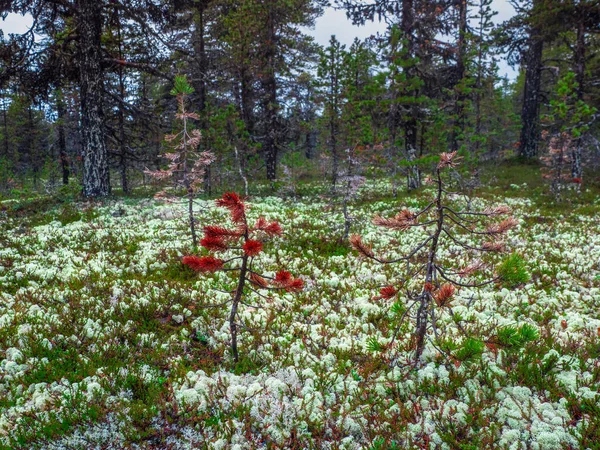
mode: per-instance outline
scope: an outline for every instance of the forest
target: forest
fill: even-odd
[[[600,0],[0,0],[0,449],[499,449],[522,450],[600,449]],[[334,10],[347,18],[345,33],[320,44],[313,31],[336,26],[324,20]],[[9,19],[24,22],[23,32],[6,31]],[[361,40],[357,31],[376,25],[379,31]]]

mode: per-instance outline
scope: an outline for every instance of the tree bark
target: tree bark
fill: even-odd
[[[247,132],[252,136],[254,133],[254,121],[252,91],[252,78],[249,67],[246,62],[242,62],[240,69],[240,105],[241,113]]]
[[[197,94],[197,102],[198,104],[196,109],[202,117],[206,107],[207,95],[206,76],[208,68],[208,60],[206,52],[206,46],[205,31],[206,33],[205,19],[206,9],[210,0],[204,0],[197,3],[194,25],[194,54],[197,72],[193,78],[193,85]]]
[[[331,108],[329,120],[330,134],[330,148],[332,156],[332,177],[331,179],[333,191],[336,187],[339,167],[339,156],[337,150],[337,143],[338,99],[338,70],[339,62],[336,57],[336,53],[338,50],[334,46],[330,56],[330,94]]]
[[[206,10],[211,0],[203,0],[197,3],[194,25],[194,53],[196,66],[197,76],[193,78],[193,85],[198,96],[197,101],[198,105],[197,110],[200,117],[199,125],[200,129],[203,134],[203,141],[201,144],[206,150],[206,131],[208,127],[206,112],[207,104],[207,75],[209,62],[206,52],[206,40],[205,36],[206,30]],[[211,166],[209,165],[206,169],[204,181],[204,189],[210,196],[212,191],[211,176]]]
[[[543,48],[543,40],[537,27],[533,27],[529,39],[529,47],[525,61],[526,65],[524,94],[521,118],[522,124],[519,149],[518,151],[520,156],[527,159],[532,159],[537,157],[537,148],[540,136],[539,125],[541,75]],[[534,2],[534,9],[539,7],[539,0]]]
[[[39,160],[42,155],[36,155],[36,138],[35,140],[36,130],[35,125],[33,120],[33,116],[31,104],[31,100],[27,107],[29,133],[27,135],[27,149],[31,163],[33,174],[33,184],[35,189],[37,189],[38,185]]]
[[[467,0],[458,0],[459,14],[458,30],[457,53],[457,62],[456,69],[457,79],[455,104],[454,119],[454,124],[452,132],[452,142],[451,146],[453,152],[459,150],[459,141],[463,139],[465,122],[464,111],[464,105],[466,98],[464,91],[465,87],[463,83],[465,76],[465,52],[467,25]]]
[[[58,137],[59,157],[61,165],[62,175],[62,181],[63,185],[68,185],[70,173],[69,170],[69,166],[66,149],[65,124],[64,125],[65,117],[65,107],[62,95],[62,92],[58,92],[57,101],[58,127]]]
[[[406,69],[407,79],[409,83],[417,76],[414,65],[414,5],[413,0],[402,0],[402,17],[401,26],[404,38],[406,42],[406,55],[409,65]],[[404,122],[405,153],[408,161],[413,161],[417,159],[417,118],[416,120],[417,108],[413,103],[410,109],[410,116]],[[408,192],[414,190],[420,187],[421,183],[420,171],[417,165],[408,166],[407,183]],[[416,99],[418,93],[413,90],[410,95]]]
[[[477,72],[475,84],[475,89],[476,93],[475,98],[475,143],[474,154],[478,155],[481,144],[480,136],[481,134],[481,95],[483,71],[483,52],[481,39],[482,41],[484,39],[483,32],[483,12],[480,8],[480,19],[478,39],[479,38],[477,53]]]
[[[265,113],[265,123],[266,121],[264,147],[267,179],[275,182],[277,173],[278,141],[278,119],[277,88],[275,68],[276,46],[275,17],[275,12],[272,5],[269,5],[267,21],[267,38],[265,46],[265,69],[263,85],[264,91],[264,98],[263,105]]]
[[[405,150],[409,161],[415,161],[417,158],[417,121],[413,116],[407,120],[404,128],[405,136]],[[408,192],[417,189],[421,186],[421,176],[420,169],[415,165],[408,166],[407,186]]]
[[[8,162],[9,154],[9,147],[8,132],[7,111],[8,107],[4,100],[4,99],[3,95],[0,99],[2,104],[3,120],[3,125],[4,131],[3,135],[4,139],[3,138],[4,144],[4,157]]]
[[[87,197],[98,197],[110,195],[110,189],[107,152],[103,130],[103,117],[102,104],[103,82],[101,39],[102,16],[101,11],[101,3],[96,0],[77,0],[77,24],[79,40],[78,44],[80,81],[83,172],[83,194]]]
[[[317,143],[317,133],[313,130],[312,129],[306,133],[306,148],[305,155],[307,159],[313,159],[315,155],[316,151]]]
[[[236,364],[239,360],[239,356],[237,342],[237,328],[236,317],[239,303],[243,294],[248,266],[248,257],[245,253],[242,259],[242,266],[241,266],[238,284],[232,303],[232,307],[230,312],[229,321],[231,336],[231,350],[234,362]],[[246,240],[247,238],[247,230],[246,232]]]
[[[578,101],[582,101],[584,92],[585,70],[585,27],[582,19],[579,19],[577,26],[577,32],[575,54],[575,73],[577,84],[576,96]],[[583,176],[583,172],[581,160],[583,141],[581,136],[576,139],[575,145],[572,151],[572,161],[571,174],[574,180],[581,180]]]
[[[436,259],[439,239],[443,230],[444,220],[444,211],[442,201],[443,189],[439,167],[436,171],[437,185],[436,205],[437,225],[431,244],[427,262],[426,283],[431,283],[435,281],[436,271]],[[421,295],[419,308],[417,312],[416,321],[416,341],[415,362],[419,362],[425,346],[425,340],[429,319],[432,300],[430,291],[424,290]]]
[[[124,107],[126,94],[125,89],[123,66],[121,63],[118,67],[119,91],[120,100],[119,105],[118,115],[119,137],[120,157],[121,185],[124,194],[129,193],[129,188],[127,176],[127,154],[126,145],[125,126]],[[124,60],[122,47],[121,26],[120,16],[117,15],[117,28],[119,52],[119,59]]]

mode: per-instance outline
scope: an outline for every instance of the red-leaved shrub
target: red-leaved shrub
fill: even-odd
[[[215,202],[217,206],[225,208],[229,211],[233,227],[229,228],[219,225],[204,226],[204,237],[200,240],[200,245],[213,253],[235,251],[237,255],[222,259],[213,255],[205,256],[185,256],[182,260],[183,264],[198,272],[215,272],[223,270],[237,273],[235,288],[232,292],[231,307],[229,322],[231,334],[231,352],[235,363],[239,358],[237,343],[238,325],[236,321],[239,306],[242,298],[253,292],[262,297],[258,290],[278,290],[290,292],[297,292],[303,290],[303,281],[298,278],[294,278],[290,272],[283,270],[277,272],[273,278],[260,273],[256,267],[257,259],[264,250],[264,245],[267,240],[282,235],[281,226],[276,222],[271,222],[260,216],[252,226],[249,222],[247,216],[247,207],[243,199],[235,193],[227,193]]]

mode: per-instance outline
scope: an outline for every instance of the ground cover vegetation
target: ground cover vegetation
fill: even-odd
[[[399,320],[412,300],[401,292],[393,298],[380,288],[410,275],[405,265],[383,265],[354,253],[349,243],[338,243],[344,228],[343,211],[323,212],[331,203],[318,192],[328,190],[327,183],[316,184],[311,192],[289,200],[271,196],[253,197],[245,214],[254,228],[281,232],[274,222],[285,224],[283,238],[269,239],[260,255],[261,278],[247,276],[261,287],[277,281],[282,265],[302,281],[303,289],[282,289],[255,296],[238,310],[240,352],[236,363],[231,347],[231,290],[240,277],[229,271],[217,271],[209,276],[198,274],[186,256],[194,254],[187,232],[187,204],[168,205],[150,198],[127,198],[92,204],[35,200],[6,207],[2,224],[1,389],[0,437],[3,448],[499,448],[595,448],[599,433],[600,323],[597,310],[600,288],[597,191],[581,193],[588,199],[567,207],[549,205],[546,185],[527,186],[512,165],[492,171],[498,184],[488,183],[489,171],[481,173],[486,185],[472,198],[450,195],[448,206],[458,211],[470,203],[473,211],[496,207],[500,198],[519,221],[504,239],[515,254],[491,270],[498,281],[477,287],[459,287],[442,299],[442,288],[429,290],[441,313],[435,315],[439,337],[430,328],[417,365],[414,320]],[[385,249],[389,259],[405,257],[429,235],[420,227],[382,234],[372,220],[403,208],[415,213],[429,204],[436,191],[435,184],[398,200],[388,179],[363,184],[351,209],[357,234]],[[448,240],[437,248],[436,265],[464,268],[471,260],[460,246]],[[228,220],[229,213],[208,200],[201,200],[208,239]],[[456,237],[474,248],[481,240],[466,230],[456,230]],[[408,291],[425,289],[420,279],[405,286]],[[232,207],[240,200],[230,196],[220,204]],[[238,252],[255,254],[246,241]],[[484,273],[471,280],[489,280]]]
[[[84,0],[0,0],[1,19],[23,15],[29,22],[24,34],[0,34],[0,449],[303,449],[600,449],[600,312],[599,45],[599,1],[511,0],[514,15],[498,22],[493,0],[262,0],[128,1]],[[322,47],[307,32],[328,8],[341,8],[355,26],[380,20],[382,32],[346,46],[335,35]],[[519,71],[513,80],[499,76],[502,58]]]

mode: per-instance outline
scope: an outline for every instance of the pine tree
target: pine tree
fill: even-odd
[[[253,226],[249,220],[247,214],[247,206],[244,200],[234,193],[227,193],[215,202],[218,207],[226,208],[230,214],[230,220],[235,228],[227,228],[213,225],[204,227],[204,237],[200,242],[203,247],[212,252],[225,252],[229,250],[238,251],[238,256],[233,256],[225,260],[212,256],[185,256],[182,260],[183,264],[198,272],[212,273],[220,271],[232,272],[236,274],[234,289],[230,291],[232,298],[225,303],[231,303],[229,318],[229,323],[231,338],[230,348],[234,363],[239,361],[238,340],[239,319],[238,312],[240,305],[248,305],[247,298],[256,295],[261,298],[269,300],[262,292],[277,291],[298,292],[303,289],[303,280],[292,276],[290,272],[282,270],[271,277],[259,272],[256,266],[260,261],[260,256],[268,239],[282,235],[282,229],[278,222],[269,222],[263,217],[259,217]]]
[[[201,118],[197,114],[186,109],[187,99],[194,91],[188,82],[185,76],[177,76],[171,94],[177,97],[178,110],[177,117],[182,122],[182,128],[180,132],[166,136],[166,141],[174,143],[174,151],[162,155],[170,162],[166,170],[145,170],[146,174],[158,180],[172,180],[177,188],[183,188],[185,192],[184,198],[188,208],[188,221],[193,247],[196,248],[198,243],[194,213],[194,205],[196,196],[202,188],[207,167],[214,161],[214,155],[208,151],[198,152],[202,136],[201,131],[192,128],[191,121]],[[157,199],[172,200],[172,196],[164,190],[155,195]]]
[[[331,171],[331,187],[335,191],[339,174],[340,156],[340,143],[338,143],[341,124],[341,112],[343,105],[343,79],[343,66],[345,62],[347,53],[344,46],[332,35],[329,42],[329,46],[322,51],[320,62],[318,69],[318,75],[323,89],[324,107],[322,118],[326,123],[327,133],[327,142],[332,162]]]
[[[449,33],[448,9],[451,2],[447,1],[395,0],[378,0],[368,3],[357,0],[337,0],[337,4],[347,9],[347,14],[355,24],[363,24],[369,21],[386,18],[390,25],[386,34],[386,55],[389,77],[388,85],[390,93],[388,119],[390,145],[393,154],[402,153],[407,176],[407,190],[413,190],[421,186],[421,176],[417,161],[424,151],[419,144],[419,126],[426,114],[426,101],[430,93],[422,75],[432,72],[435,58],[445,51],[444,46],[436,39],[439,33]],[[402,144],[402,152],[397,151],[398,144]]]
[[[434,186],[434,198],[428,206],[416,212],[406,208],[391,218],[376,216],[373,220],[374,225],[394,231],[404,232],[417,228],[427,228],[426,236],[407,255],[394,258],[387,258],[376,255],[371,246],[358,235],[350,236],[350,243],[361,257],[383,264],[406,263],[406,275],[394,285],[383,287],[375,300],[390,300],[399,297],[399,288],[405,288],[406,302],[396,304],[391,308],[401,316],[400,322],[409,316],[415,320],[414,343],[415,352],[414,361],[418,363],[424,350],[428,332],[432,331],[435,338],[439,338],[441,332],[436,325],[436,316],[446,311],[453,315],[451,305],[457,288],[466,287],[479,287],[500,280],[500,275],[487,280],[466,282],[458,279],[469,277],[489,267],[492,261],[484,262],[481,258],[503,252],[507,246],[503,239],[507,232],[518,224],[512,216],[495,223],[486,225],[484,220],[507,215],[511,212],[507,206],[498,206],[478,212],[466,211],[451,205],[447,197],[446,180],[442,174],[456,167],[460,159],[456,152],[442,153],[433,176],[426,181]],[[444,244],[456,245],[475,258],[462,268],[445,268],[439,258],[439,252]],[[461,235],[463,234],[481,238],[482,242],[476,245],[468,244]],[[389,347],[396,339],[399,327],[396,329]],[[416,312],[410,312],[416,308]]]
[[[162,1],[148,1],[143,4],[127,3],[116,3],[107,1],[77,0],[73,3],[53,0],[32,1],[28,0],[13,1],[0,4],[0,13],[31,14],[35,19],[29,31],[20,36],[13,37],[9,50],[4,56],[7,68],[3,76],[12,77],[30,75],[30,85],[37,86],[48,94],[47,86],[52,84],[52,80],[67,74],[69,79],[74,75],[78,82],[81,112],[81,149],[83,160],[83,194],[88,197],[101,197],[110,194],[108,150],[105,137],[104,120],[106,68],[112,64],[125,64],[136,69],[153,71],[151,64],[143,64],[110,57],[103,46],[103,35],[107,21],[106,13],[116,8],[126,14],[130,24],[135,24],[147,38],[144,44],[149,45],[156,40],[157,32],[150,24],[162,23],[167,12]],[[35,35],[43,36],[47,39],[33,40]],[[77,73],[72,74],[74,67]]]

